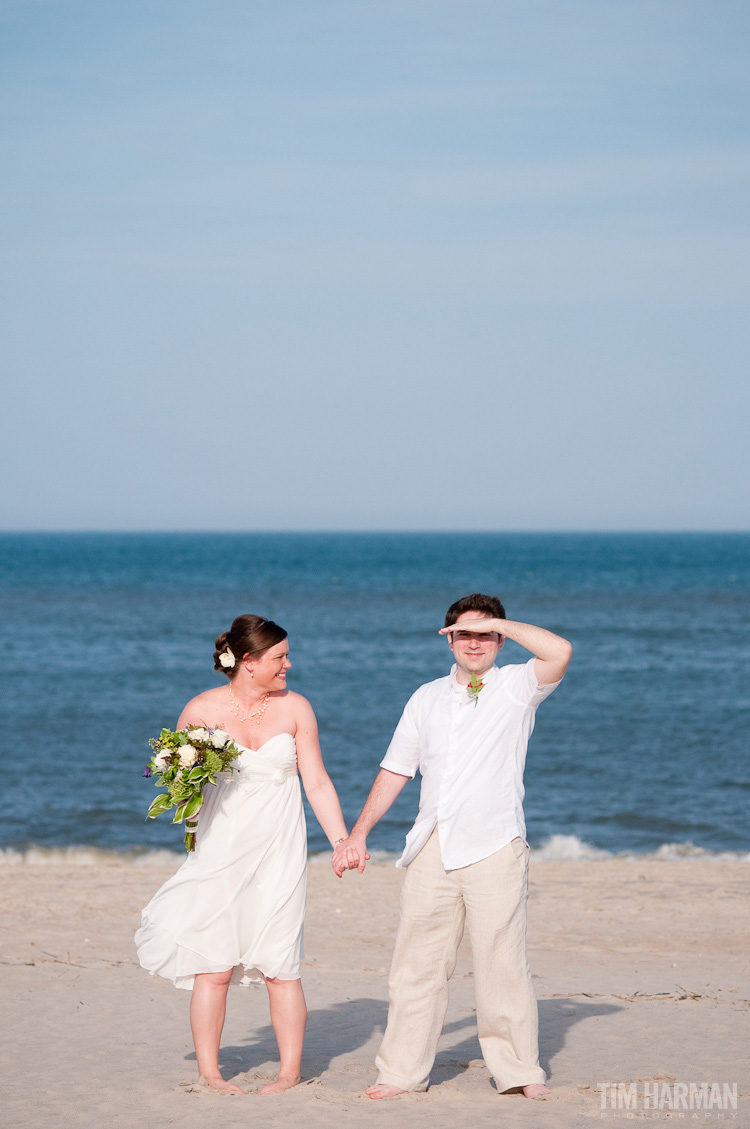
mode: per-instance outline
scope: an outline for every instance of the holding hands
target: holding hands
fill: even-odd
[[[352,835],[335,845],[332,857],[332,866],[335,873],[340,879],[346,870],[355,869],[361,874],[365,869],[366,861],[371,858],[367,851],[364,838],[356,837]]]
[[[361,875],[370,856],[366,847],[366,838],[370,831],[390,807],[410,777],[394,773],[382,768],[374,782],[364,807],[349,836],[335,843],[332,859],[332,865],[335,873],[340,878],[345,870],[356,869]]]

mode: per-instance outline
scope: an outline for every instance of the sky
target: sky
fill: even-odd
[[[750,529],[749,283],[748,6],[744,0],[422,0],[3,0],[0,10],[2,190],[3,483],[0,528],[8,530],[691,530]]]

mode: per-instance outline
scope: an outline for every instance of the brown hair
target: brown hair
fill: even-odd
[[[474,593],[460,599],[451,605],[446,614],[444,627],[450,626],[456,623],[459,616],[467,612],[473,611],[494,618],[506,619],[505,610],[498,597],[485,595],[480,593]]]
[[[250,614],[244,614],[237,617],[233,622],[230,630],[219,635],[215,642],[214,669],[223,673],[231,680],[238,673],[240,661],[247,656],[255,658],[287,638],[287,632],[276,623],[261,616]],[[224,668],[219,661],[219,657],[229,647],[236,659],[234,667]]]

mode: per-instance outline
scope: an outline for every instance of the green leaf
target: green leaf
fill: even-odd
[[[168,793],[163,793],[156,797],[149,807],[147,814],[147,818],[155,818],[159,815],[169,810],[173,805],[173,801]]]
[[[192,793],[194,789],[188,782],[185,776],[180,771],[172,780],[169,784],[170,793],[175,800],[186,799]]]
[[[184,818],[188,819],[199,811],[202,803],[202,794],[197,791],[185,805]]]
[[[185,814],[185,810],[187,806],[187,803],[181,803],[176,809],[172,822],[175,824],[181,823],[184,818]]]

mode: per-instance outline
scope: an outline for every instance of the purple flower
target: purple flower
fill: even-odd
[[[152,776],[150,765],[147,764],[144,771],[142,775],[143,775],[144,778],[148,778]]]

